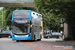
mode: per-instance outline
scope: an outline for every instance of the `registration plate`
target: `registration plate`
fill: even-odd
[[[23,20],[19,20],[20,23],[23,23],[25,21]]]
[[[28,37],[28,35],[24,35],[26,36],[18,36],[21,37]]]

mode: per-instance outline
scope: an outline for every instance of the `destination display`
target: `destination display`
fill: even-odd
[[[21,19],[23,20],[17,19],[18,20],[14,19],[14,22],[17,23],[21,23],[26,24],[30,23],[30,20],[28,19]]]

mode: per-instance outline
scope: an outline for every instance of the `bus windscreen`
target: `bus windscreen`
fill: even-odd
[[[26,34],[30,32],[30,25],[26,24],[28,25],[20,24],[16,25],[18,24],[14,24],[13,27],[13,33],[18,34]]]
[[[13,27],[13,33],[18,34],[25,34],[29,33],[30,29],[30,11],[15,11],[14,14]]]

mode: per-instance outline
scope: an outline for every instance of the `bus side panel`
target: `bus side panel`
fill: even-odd
[[[34,30],[34,25],[32,25],[32,40],[34,40],[34,32],[35,28]]]
[[[38,26],[37,31],[37,35],[38,39],[41,39],[42,31],[42,26]]]
[[[35,38],[38,39],[38,34],[39,34],[38,30],[38,26],[36,24],[34,27]]]
[[[33,40],[35,35],[36,40],[39,39],[41,39],[40,34],[41,36],[42,28],[41,23],[42,19],[41,21],[42,16],[41,19],[39,15],[40,15],[40,14],[33,11],[32,11],[31,15],[32,13],[32,36],[33,34],[32,38]]]
[[[41,39],[40,35],[42,34],[42,29],[41,31],[42,27],[40,26],[33,25],[32,30],[32,38],[34,41],[34,37],[35,35],[35,39]],[[40,27],[41,27],[41,28],[40,29]]]
[[[38,26],[35,25],[33,25],[33,27],[32,27],[32,40],[34,40],[34,38],[36,39],[40,39],[40,32],[38,31]],[[36,36],[34,37],[34,36]]]

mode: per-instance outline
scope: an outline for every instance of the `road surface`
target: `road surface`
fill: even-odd
[[[59,39],[43,39],[40,41],[19,41],[21,42],[12,41],[12,39],[10,38],[0,38],[0,50],[73,50],[73,47],[75,47],[75,45],[70,44],[63,42],[56,42],[57,40],[61,40]]]
[[[33,49],[23,45],[19,42],[13,41],[12,42],[11,38],[0,38],[0,50],[33,50]]]

